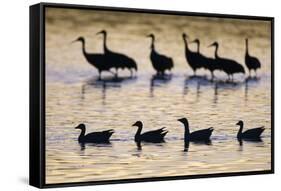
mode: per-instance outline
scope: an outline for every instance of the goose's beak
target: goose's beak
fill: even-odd
[[[137,126],[137,124],[135,123],[131,126]]]

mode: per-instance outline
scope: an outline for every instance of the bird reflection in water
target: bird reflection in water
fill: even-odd
[[[150,81],[150,97],[154,97],[154,88],[156,87],[160,87],[162,85],[166,84],[170,82],[172,78],[172,75],[170,74],[166,74],[162,75],[153,75]]]
[[[82,85],[81,90],[81,99],[83,100],[85,99],[85,95],[87,92],[88,87],[89,89],[94,88],[101,89],[101,93],[102,103],[104,106],[106,103],[106,98],[107,90],[111,88],[121,88],[123,83],[130,83],[136,81],[137,77],[117,77],[119,78],[112,77],[108,77],[110,78],[105,78],[101,80],[96,78],[88,80],[85,84]]]
[[[255,77],[248,76],[245,80],[245,94],[244,98],[245,96],[245,101],[248,101],[248,95],[249,87],[253,84],[259,83],[260,79],[260,78],[255,76]]]

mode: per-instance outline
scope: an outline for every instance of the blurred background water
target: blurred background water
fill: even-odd
[[[199,17],[128,13],[84,10],[47,8],[46,13],[46,183],[74,182],[153,177],[264,170],[270,169],[271,163],[271,83],[271,64],[270,23],[265,21],[226,19]],[[212,83],[207,80],[189,79],[192,71],[185,61],[183,40],[181,36],[184,31],[192,39],[199,38],[201,42],[201,52],[212,58],[215,49],[206,47],[214,41],[219,41],[219,55],[236,60],[244,66],[245,46],[245,38],[249,38],[250,55],[258,56],[263,67],[258,72],[259,79],[246,82],[244,75],[235,75],[236,84]],[[107,83],[97,82],[98,71],[88,63],[83,56],[81,43],[70,43],[81,35],[86,38],[86,50],[91,53],[103,53],[102,36],[95,35],[103,28],[109,33],[107,42],[109,49],[126,54],[135,59],[139,68],[137,78],[127,79],[120,83]],[[171,80],[152,80],[154,72],[149,57],[151,40],[145,37],[148,33],[154,33],[156,37],[156,50],[173,58],[175,66]],[[176,119],[186,116],[190,122],[191,131],[203,128],[214,127],[211,144],[191,144],[188,152],[183,152],[183,126]],[[158,144],[142,144],[142,150],[138,149],[133,140],[137,128],[130,126],[137,120],[144,121],[144,131],[166,126],[169,131],[166,137],[166,143]],[[116,129],[110,145],[86,145],[82,148],[76,140],[81,131],[73,129],[80,123],[86,123],[87,132],[109,129]],[[239,127],[234,124],[241,119],[245,121],[245,129],[260,126],[265,126],[262,142],[246,142],[240,143],[235,139]],[[224,80],[226,75],[216,71],[217,78]],[[130,76],[129,70],[120,72],[120,76]],[[210,73],[200,69],[199,74],[206,76]],[[189,47],[196,51],[195,43]],[[104,78],[111,75],[103,73]]]

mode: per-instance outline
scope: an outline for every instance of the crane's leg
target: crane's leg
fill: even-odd
[[[118,68],[116,68],[115,78],[118,78]]]
[[[211,72],[211,81],[215,80],[214,79],[214,74],[212,70]]]
[[[196,76],[196,68],[194,71],[194,76]]]
[[[101,71],[99,69],[98,73],[99,71],[99,76],[98,80],[101,80]]]
[[[255,75],[257,78],[257,72],[255,68],[254,72],[255,70]]]
[[[131,79],[133,77],[133,73],[132,69],[130,69],[130,73]]]

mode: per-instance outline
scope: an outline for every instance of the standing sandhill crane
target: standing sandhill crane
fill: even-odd
[[[211,78],[213,81],[214,77],[214,71],[219,69],[218,65],[215,59],[214,58],[210,58],[205,56],[200,53],[200,43],[199,39],[196,39],[189,43],[196,43],[197,45],[197,53],[200,60],[201,60],[200,63],[202,63],[204,68],[210,71],[211,75]]]
[[[245,39],[246,43],[246,48],[245,59],[245,63],[249,71],[249,75],[251,76],[251,70],[254,70],[256,75],[257,75],[256,72],[257,69],[260,68],[261,68],[261,64],[259,60],[255,57],[249,55],[248,44],[248,39]]]
[[[103,36],[103,43],[104,53],[108,62],[112,64],[116,71],[116,77],[118,77],[118,70],[119,68],[124,69],[126,68],[130,70],[131,74],[132,77],[133,73],[133,70],[137,71],[137,65],[135,61],[131,58],[127,56],[124,54],[114,52],[108,49],[107,46],[106,42],[107,36],[107,32],[104,30],[101,31],[96,34],[102,34]]]
[[[194,76],[196,76],[196,70],[204,67],[204,63],[202,63],[201,57],[196,52],[192,52],[188,47],[188,43],[186,38],[188,38],[188,37],[184,32],[183,35],[182,35],[185,46],[185,56],[188,63],[192,69],[194,73]]]
[[[107,61],[106,56],[105,58],[104,54],[99,54],[87,53],[85,46],[85,41],[84,37],[79,37],[74,41],[72,42],[80,41],[82,44],[82,49],[84,56],[88,62],[89,63],[97,69],[99,73],[99,81],[101,78],[101,74],[103,71],[107,71],[114,74],[114,73],[109,70],[113,67]]]
[[[210,47],[214,46],[215,48],[215,57],[216,61],[219,66],[220,70],[223,70],[228,76],[229,81],[231,76],[231,80],[233,81],[233,75],[236,73],[241,73],[245,74],[245,71],[243,66],[234,60],[229,59],[225,58],[222,58],[218,56],[218,50],[219,44],[216,42],[215,42],[208,46]]]
[[[152,39],[151,46],[151,50],[150,57],[152,64],[153,68],[157,71],[157,75],[163,75],[165,74],[165,70],[171,70],[173,67],[174,66],[172,58],[166,56],[158,53],[155,49],[154,43],[155,41],[155,36],[152,34],[146,36],[149,37]]]

